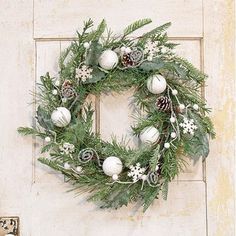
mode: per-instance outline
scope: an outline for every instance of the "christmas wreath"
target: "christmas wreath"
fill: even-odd
[[[50,77],[49,73],[41,77],[41,82],[38,86],[36,95],[38,107],[36,113],[37,124],[34,128],[21,127],[17,130],[24,135],[35,135],[45,140],[41,152],[49,153],[49,157],[39,158],[39,161],[62,173],[68,181],[72,182],[74,191],[86,191],[90,192],[88,200],[96,201],[101,208],[118,208],[131,202],[137,202],[146,210],[155,199],[162,195],[166,200],[168,189],[168,183],[178,175],[185,165],[185,155],[196,162],[200,158],[206,158],[209,152],[209,137],[214,138],[214,129],[211,121],[206,114],[210,111],[200,94],[200,90],[204,83],[206,76],[186,60],[176,55],[172,49],[177,45],[168,41],[166,30],[171,24],[167,23],[137,37],[129,37],[133,32],[150,23],[150,19],[139,20],[125,28],[121,36],[114,35],[107,27],[104,19],[94,31],[92,19],[85,22],[82,32],[77,32],[77,38],[62,54],[59,61],[60,70],[57,78]],[[99,134],[92,130],[93,116],[94,111],[91,104],[85,99],[91,94],[96,96],[113,92],[121,93],[131,88],[135,89],[132,104],[138,108],[137,114],[134,114],[136,122],[132,128],[133,134],[141,140],[138,148],[132,148],[123,142],[119,142],[114,138],[109,142],[102,140]]]

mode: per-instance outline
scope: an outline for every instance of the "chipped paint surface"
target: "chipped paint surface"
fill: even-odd
[[[209,206],[210,210],[215,211],[216,216],[218,224],[216,231],[216,236],[226,235],[226,233],[230,227],[234,224],[234,218],[230,216],[230,211],[229,206],[233,207],[232,202],[232,198],[234,195],[234,189],[232,179],[229,175],[229,174],[226,170],[222,168],[219,172],[216,181],[216,185],[214,191],[214,198],[210,201],[209,202]]]
[[[216,127],[217,137],[211,144],[211,152],[207,162],[207,182],[208,220],[208,232],[209,236],[231,236],[235,235],[235,211],[234,207],[235,187],[234,177],[235,167],[235,71],[234,18],[234,1],[230,0],[222,1],[216,1],[205,2],[205,70],[210,76],[206,90],[207,94],[207,99],[213,109],[213,119]],[[213,11],[211,6],[214,5]],[[218,26],[216,31],[215,25]]]

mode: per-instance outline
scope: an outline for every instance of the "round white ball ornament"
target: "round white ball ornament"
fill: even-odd
[[[108,157],[104,160],[102,167],[105,174],[109,176],[117,175],[121,173],[122,169],[123,166],[121,161],[118,157],[112,156]]]
[[[126,47],[125,50],[126,55],[127,54],[131,52],[132,51],[130,47]]]
[[[199,108],[198,104],[194,104],[193,107],[194,110],[198,110]]]
[[[58,92],[55,88],[53,91],[52,89],[52,94],[55,95],[59,94],[58,93]]]
[[[88,49],[90,47],[90,43],[89,42],[85,42],[83,45],[85,49]]]
[[[70,123],[71,119],[71,114],[69,110],[67,108],[63,107],[59,107],[57,108],[53,111],[51,115],[51,119],[54,125],[58,127],[64,127],[68,125]]]
[[[67,171],[68,170],[71,168],[70,164],[66,162],[64,165],[64,167]]]
[[[178,93],[179,92],[175,89],[174,90],[173,88],[172,93],[175,97]]]
[[[142,143],[148,144],[152,144],[156,142],[159,138],[160,133],[159,132],[154,126],[149,126],[142,130],[139,137]]]
[[[148,78],[147,83],[147,87],[150,92],[154,94],[159,94],[165,91],[167,84],[165,79],[162,75],[158,74],[154,75],[153,75]]]
[[[147,175],[142,175],[141,179],[144,181],[146,181],[148,177]]]
[[[100,66],[104,69],[106,70],[110,70],[116,67],[118,63],[118,58],[117,54],[113,51],[109,49],[108,49],[104,51],[103,51],[100,57],[99,56],[99,61],[98,61]]]
[[[171,117],[170,120],[171,123],[174,123],[176,121],[175,117]]]
[[[171,132],[171,138],[176,138],[177,134],[175,132]]]
[[[165,143],[164,146],[166,149],[170,148],[170,143]]]
[[[185,105],[184,104],[180,104],[179,106],[180,110],[181,110],[185,109]]]
[[[82,168],[81,166],[77,166],[76,169],[77,172],[80,173],[81,173],[83,169]]]
[[[51,142],[51,138],[47,136],[47,138],[46,136],[44,140],[46,140],[44,141],[48,143]]]
[[[115,181],[119,179],[119,176],[117,174],[113,174],[115,175],[112,175],[112,179]]]

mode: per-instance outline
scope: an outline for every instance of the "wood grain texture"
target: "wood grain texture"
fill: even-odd
[[[147,26],[146,29],[171,21],[173,26],[169,29],[169,36],[188,37],[202,37],[202,0],[177,0],[167,0],[163,1],[151,0],[147,1],[143,0],[115,0],[108,1],[106,0],[72,0],[68,1],[62,0],[53,0],[49,1],[35,0],[34,9],[35,20],[34,37],[37,38],[67,38],[74,37],[78,27],[81,29],[83,21],[91,17],[97,23],[104,18],[106,19],[109,26],[118,34],[123,28],[123,27],[140,18],[152,18],[154,23],[150,26]]]
[[[235,192],[234,187],[235,181],[234,177],[235,173],[235,42],[234,1],[230,0],[222,1],[218,0],[210,1],[206,1],[204,5],[204,39],[205,71],[209,74],[209,78],[206,89],[206,97],[210,106],[213,107],[212,118],[214,122],[217,135],[216,139],[211,144],[211,153],[207,160],[206,177],[207,182],[208,236],[235,236]]]

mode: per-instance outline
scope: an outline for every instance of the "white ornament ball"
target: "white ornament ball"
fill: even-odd
[[[125,45],[124,47],[123,45],[120,49],[121,52],[124,53],[126,49]]]
[[[148,56],[147,59],[148,61],[152,61],[153,59],[153,57],[152,56]]]
[[[127,54],[131,52],[132,51],[130,47],[126,47],[125,50],[126,55]]]
[[[80,173],[82,172],[82,167],[81,166],[77,166],[76,169],[77,172]]]
[[[53,91],[52,89],[52,94],[55,95],[59,94],[58,93],[58,92],[55,88]]]
[[[172,92],[173,95],[177,95],[178,93],[179,92],[175,89],[173,89]]]
[[[160,133],[159,132],[154,126],[149,126],[142,130],[139,137],[142,143],[151,144],[155,143],[159,138]]]
[[[71,168],[70,164],[66,162],[64,165],[64,167],[67,171],[68,170]]]
[[[175,132],[171,132],[171,138],[176,138],[176,136],[177,136]]]
[[[111,157],[106,158],[103,163],[102,167],[105,174],[109,176],[117,175],[121,173],[122,169],[122,164],[121,160],[117,157],[113,156],[109,156]]]
[[[68,99],[66,98],[62,98],[62,103],[66,103]]]
[[[71,119],[71,114],[69,110],[67,108],[63,107],[59,107],[57,108],[53,111],[51,115],[51,119],[54,125],[56,125],[58,127],[64,127],[68,125],[70,123]]]
[[[57,78],[53,78],[52,81],[54,85],[58,87],[59,85],[60,87],[60,79],[56,77]]]
[[[119,178],[117,174],[113,174],[115,175],[112,175],[112,179],[115,181],[119,179],[117,178]]]
[[[194,110],[198,110],[199,108],[200,107],[196,104],[194,104],[193,107]]]
[[[51,138],[47,136],[46,138],[45,136],[45,142],[47,142],[47,143],[51,141]]]
[[[171,117],[170,120],[171,123],[174,123],[176,121],[175,117]]]
[[[84,48],[88,49],[90,46],[89,42],[86,42],[83,44]]]
[[[158,74],[152,76],[150,76],[147,81],[147,87],[150,92],[154,94],[159,94],[165,91],[167,84],[165,79],[162,75]]]
[[[60,81],[58,79],[54,84],[56,85],[54,86],[59,86],[60,85]]]
[[[147,175],[142,175],[141,178],[143,181],[147,180]]]
[[[184,104],[180,104],[179,107],[181,110],[185,109],[185,105]]]
[[[165,143],[164,146],[166,149],[170,148],[170,143]]]
[[[161,49],[161,53],[164,54],[168,52],[170,50],[166,47],[162,47]]]
[[[109,49],[108,49],[104,51],[103,51],[100,57],[99,58],[99,64],[102,68],[106,70],[110,70],[116,67],[118,63],[118,58],[117,54],[113,51]]]

